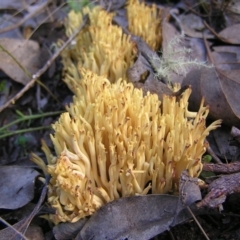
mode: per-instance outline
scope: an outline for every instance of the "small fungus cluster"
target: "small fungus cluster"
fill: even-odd
[[[136,44],[131,40],[129,35],[125,34],[120,26],[113,24],[113,18],[116,13],[108,12],[99,6],[95,6],[92,10],[87,7],[78,13],[71,11],[66,22],[66,32],[67,36],[72,35],[75,30],[82,24],[84,15],[89,14],[90,23],[80,32],[72,45],[62,52],[62,58],[65,74],[64,80],[70,89],[75,93],[75,90],[79,83],[81,78],[77,70],[78,66],[88,69],[97,74],[108,78],[111,83],[115,82],[120,78],[127,79],[126,73],[128,68],[132,66],[137,53]],[[143,3],[140,4],[137,0],[131,0],[127,3],[126,8],[128,23],[128,30],[133,34],[142,37],[153,49],[158,50],[161,43],[161,20],[159,12],[154,4],[152,7],[147,6]]]
[[[56,156],[53,156],[45,144],[42,146],[48,161],[47,168],[43,167],[51,176],[48,197],[49,204],[56,209],[56,214],[51,216],[51,220],[56,223],[61,222],[74,222],[93,213],[104,204],[121,197],[147,194],[150,189],[152,193],[166,193],[170,191],[177,191],[179,179],[182,170],[188,169],[190,176],[197,177],[202,169],[201,158],[206,149],[204,141],[209,132],[219,126],[220,121],[216,121],[206,128],[205,123],[208,112],[208,107],[204,107],[202,103],[198,112],[192,113],[188,111],[188,99],[192,89],[187,89],[182,95],[178,101],[172,96],[164,96],[161,103],[157,95],[148,93],[144,97],[142,90],[134,88],[132,84],[120,79],[114,85],[106,78],[95,74],[88,70],[81,69],[82,79],[77,90],[72,103],[53,126],[54,132],[51,138],[55,148]],[[40,163],[39,159],[33,154],[33,161]]]
[[[76,13],[73,11],[69,13],[68,21],[66,27],[67,31],[67,35],[71,35],[74,30],[82,24],[84,14],[89,13],[90,24],[83,29],[79,34],[74,45],[64,51],[62,55],[64,69],[66,74],[64,80],[70,89],[74,92],[80,81],[81,77],[78,72],[77,67],[78,65],[90,70],[99,75],[107,77],[111,82],[115,82],[117,79],[122,78],[126,79],[126,74],[127,70],[133,63],[136,56],[136,50],[135,43],[130,40],[130,36],[123,34],[123,31],[121,27],[112,24],[113,13],[109,13],[99,7],[95,7],[91,11],[88,7],[84,9],[83,13]]]
[[[140,37],[154,50],[159,50],[162,41],[161,20],[161,15],[160,10],[156,7],[155,3],[150,6],[146,6],[144,2],[141,2],[141,3],[137,0],[129,0],[126,8],[127,10],[128,27],[130,32],[135,35]]]

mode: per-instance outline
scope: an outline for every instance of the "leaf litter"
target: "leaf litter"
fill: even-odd
[[[198,108],[201,98],[204,97],[206,103],[210,108],[210,115],[212,119],[222,118],[228,132],[224,140],[219,141],[217,145],[220,150],[218,154],[221,160],[225,163],[237,165],[239,157],[236,157],[239,146],[235,146],[236,152],[228,155],[231,147],[228,141],[230,131],[228,127],[239,127],[239,82],[238,78],[239,72],[239,47],[232,44],[239,44],[239,23],[229,25],[217,27],[214,21],[209,22],[211,30],[216,29],[218,43],[213,38],[213,34],[209,34],[209,29],[201,25],[201,29],[187,25],[188,18],[194,17],[186,15],[184,21],[180,18],[181,26],[177,21],[173,23],[163,22],[163,31],[164,41],[162,53],[147,50],[144,42],[138,41],[138,56],[136,62],[129,71],[130,78],[137,87],[141,87],[145,92],[149,91],[158,93],[160,100],[163,94],[175,95],[163,82],[168,82],[163,77],[157,80],[155,70],[148,56],[165,56],[169,41],[179,35],[175,26],[191,37],[197,37],[200,50],[200,54],[193,54],[192,59],[197,59],[201,62],[206,60],[204,53],[208,47],[198,39],[203,38],[203,31],[206,37],[213,39],[206,44],[210,45],[214,68],[188,69],[186,73],[180,75],[175,71],[171,71],[171,81],[180,83],[184,86],[191,85],[193,92],[190,99],[190,105],[191,109]],[[88,239],[94,236],[102,236],[111,239],[112,236],[127,237],[134,239],[141,237],[145,239],[152,237],[170,228],[174,230],[176,225],[190,219],[190,215],[186,207],[191,204],[180,204],[186,196],[193,196],[192,203],[200,200],[200,192],[193,191],[187,184],[186,191],[178,197],[169,195],[155,195],[139,196],[117,200],[104,206],[95,215],[81,223],[81,227],[74,231],[68,228],[59,230],[60,225],[55,227],[53,231],[56,239],[63,239],[63,234],[69,232],[71,237],[79,233],[77,239]],[[208,195],[197,205],[217,208],[221,207],[228,195],[238,191],[237,185],[239,176],[235,174],[222,176],[211,183],[208,188]],[[39,59],[40,53],[39,47],[29,53],[30,41],[21,40],[19,39],[4,42],[15,47],[23,41],[23,50],[17,55],[12,55],[32,74],[36,73],[42,63]],[[32,200],[33,196],[34,179],[39,173],[31,168],[23,168],[19,173],[22,177],[18,183],[29,189],[17,202],[4,200],[2,206],[14,209],[25,205]],[[11,80],[19,82],[24,85],[30,80],[21,72],[12,57],[8,59],[9,55],[0,55],[1,63],[10,61],[9,65],[0,65]],[[100,1],[109,10],[118,9],[119,16],[123,16],[119,10],[124,3],[108,3],[108,1]],[[6,170],[5,174],[10,183],[14,181],[10,170]],[[229,18],[231,6],[229,5],[221,14]],[[19,9],[16,5],[20,1],[5,1],[13,3],[13,9]],[[36,58],[36,62],[30,61],[23,64],[30,57]],[[183,47],[190,48],[185,42],[180,44],[179,48]],[[33,175],[27,180],[28,171],[34,171]],[[209,141],[210,145],[220,139],[216,138]],[[162,204],[165,206],[165,210],[155,207]],[[13,48],[3,45],[10,53]],[[126,28],[126,22],[122,19],[123,28]],[[10,89],[13,83],[5,85]],[[197,215],[197,211],[193,206],[193,212]],[[11,193],[22,194],[16,190]],[[3,95],[10,94],[8,89]],[[16,166],[7,166],[13,170]],[[57,104],[52,104],[51,111]],[[37,105],[27,104],[33,108]],[[210,171],[217,172],[213,167]],[[215,234],[221,235],[216,229]],[[26,173],[24,178],[20,173]],[[222,168],[229,166],[222,164]],[[215,10],[220,6],[214,6]],[[16,189],[21,185],[15,185]],[[135,208],[140,209],[137,213]],[[101,229],[108,229],[106,232]],[[65,94],[65,90],[60,90]],[[11,194],[8,189],[7,194]],[[96,229],[100,229],[97,234]],[[179,11],[178,15],[183,14]],[[220,132],[221,137],[224,134]],[[195,10],[199,10],[197,6]],[[17,27],[17,31],[21,33]],[[70,228],[74,227],[70,224]],[[113,228],[109,228],[112,224]]]

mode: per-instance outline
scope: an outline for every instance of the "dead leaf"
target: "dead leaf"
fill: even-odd
[[[32,225],[30,225],[25,234],[25,235],[27,239],[38,240],[42,240],[46,239],[44,237],[42,228],[34,224]]]
[[[240,155],[240,150],[237,146],[231,145],[231,143],[230,141],[232,138],[230,134],[231,127],[225,126],[221,128],[218,128],[210,133],[210,134],[207,138],[208,141],[214,153],[219,157],[223,159],[232,161],[236,161],[239,159]]]
[[[26,6],[26,2],[17,0],[1,0],[1,4],[0,9],[16,9],[14,10],[24,9]]]
[[[71,239],[75,238],[80,231],[88,220],[90,218],[84,218],[74,223],[70,223],[66,222],[67,223],[61,223],[57,225],[53,228],[53,233],[56,240],[62,240]]]
[[[167,85],[159,81],[155,76],[154,70],[151,64],[151,58],[155,57],[156,58],[159,56],[140,38],[136,36],[132,36],[132,40],[137,43],[138,53],[138,57],[136,61],[133,65],[133,66],[128,69],[127,74],[128,79],[133,83],[135,87],[143,89],[143,93],[145,94],[149,91],[158,95],[159,100],[161,101],[164,94],[169,95],[174,95],[173,91],[169,88],[168,89]]]
[[[172,227],[190,218],[189,214],[186,207],[201,199],[201,195],[200,190],[196,183],[196,179],[190,178],[186,172],[183,173],[180,190],[181,197],[170,195],[154,195],[138,196],[121,198],[105,205],[94,214],[91,217],[84,226],[76,238],[76,240],[99,239],[149,239]]]
[[[234,140],[238,142],[239,145],[240,143],[240,130],[238,128],[234,127],[232,127],[231,131],[231,135],[234,139]]]
[[[226,39],[227,39],[227,41],[232,43],[233,44],[240,44],[240,34],[239,36],[240,28],[240,24],[236,24],[226,28],[218,34],[221,38]]]
[[[214,47],[214,50],[211,54],[212,59],[216,68],[222,70],[222,71],[233,70],[237,70],[239,69],[240,61],[240,47],[230,45],[232,46],[222,46]]]
[[[224,71],[220,71],[221,74],[217,73],[217,70],[213,68],[203,68],[199,70],[194,70],[189,73],[186,77],[183,82],[184,85],[191,85],[193,91],[191,95],[189,100],[190,104],[189,105],[190,109],[194,110],[198,110],[202,97],[206,98],[205,99],[205,104],[210,106],[210,111],[209,116],[213,119],[222,119],[224,124],[240,127],[240,107],[239,103],[240,81],[238,77],[240,72],[239,70]]]
[[[39,174],[38,172],[31,168],[15,166],[0,166],[0,195],[1,196],[0,201],[0,209],[15,209],[19,208],[23,206],[32,200],[34,195],[34,185],[35,179]]]
[[[47,185],[48,187],[50,177],[48,176],[47,175],[45,184],[42,190],[41,195],[37,203],[34,208],[28,216],[29,217],[25,217],[21,220],[12,226],[10,227],[8,227],[0,231],[0,239],[9,239],[20,240],[23,238],[19,235],[22,234],[23,236],[27,230],[29,226],[33,219],[39,211],[41,208],[44,200],[45,200],[47,193]],[[18,176],[16,173],[15,176]]]
[[[8,75],[12,79],[16,81],[25,85],[31,80],[31,75],[37,72],[37,70],[41,67],[40,56],[40,52],[38,43],[30,40],[28,41],[17,39],[4,38],[0,38],[0,69]],[[1,46],[3,46],[21,65],[28,73],[29,71],[30,76],[27,75],[16,62],[8,53],[4,52]]]
[[[13,17],[12,15],[8,14],[1,14],[0,17],[0,30],[6,28],[10,27],[10,26],[18,23],[18,22],[22,19],[18,16]],[[23,39],[23,38],[22,34],[19,28],[15,28],[15,29],[8,31],[4,33],[0,33],[0,38],[12,38]]]

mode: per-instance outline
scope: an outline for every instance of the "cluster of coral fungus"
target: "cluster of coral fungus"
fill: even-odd
[[[77,13],[73,11],[70,12],[66,23],[67,35],[70,36],[83,21],[84,14],[89,14],[90,24],[84,28],[84,30],[79,33],[75,43],[64,51],[62,55],[63,63],[65,72],[65,76],[64,80],[68,86],[73,92],[80,81],[80,76],[77,70],[77,65],[86,68],[99,75],[107,77],[112,83],[117,81],[120,78],[126,79],[126,73],[129,67],[132,66],[137,53],[135,43],[131,40],[129,35],[124,34],[122,28],[112,23],[115,13],[110,13],[98,6],[92,9],[86,8],[81,12]],[[138,0],[130,0],[127,5],[128,28],[132,34],[142,37],[154,50],[158,50],[161,43],[161,19],[159,11],[155,5],[146,7],[144,3],[139,3]]]
[[[45,153],[48,162],[47,167],[40,158],[33,154],[32,159],[42,167],[45,173],[51,175],[48,196],[48,201],[51,206],[56,209],[56,214],[49,216],[54,223],[65,222],[74,222],[93,213],[104,204],[121,197],[147,194],[150,189],[152,193],[165,193],[178,190],[179,178],[183,170],[188,169],[191,177],[196,177],[200,174],[202,167],[201,158],[206,149],[204,141],[210,130],[215,129],[221,121],[216,121],[206,128],[205,122],[209,109],[201,104],[198,112],[192,113],[188,111],[188,99],[192,89],[187,89],[178,100],[172,96],[164,96],[161,103],[156,94],[147,93],[144,97],[142,89],[137,89],[130,83],[124,80],[127,68],[132,64],[134,55],[134,44],[127,35],[123,34],[121,27],[112,25],[112,15],[97,7],[91,10],[85,9],[89,14],[91,24],[77,37],[75,49],[67,49],[63,55],[64,68],[67,73],[65,80],[68,85],[75,95],[72,103],[53,126],[54,134],[50,136],[56,152],[53,156],[44,142],[42,148]],[[129,29],[144,38],[144,34],[140,32],[147,29],[152,18],[157,18],[157,9],[148,7],[145,13],[149,14],[142,26],[136,26],[134,13],[145,14],[141,9],[144,5],[132,0],[128,4],[129,12]],[[71,12],[67,28],[69,34],[82,23],[82,14]],[[155,48],[160,42],[146,39]],[[153,38],[160,39],[156,33]],[[77,62],[79,66],[79,73],[76,66]],[[152,22],[159,27],[158,23]]]
[[[47,171],[52,177],[49,189],[48,202],[58,211],[52,218],[53,222],[66,221],[74,222],[81,218],[91,214],[104,204],[120,197],[145,194],[151,189],[152,193],[165,193],[171,190],[177,190],[179,177],[183,169],[188,169],[192,177],[198,177],[202,167],[201,158],[205,150],[204,140],[210,130],[215,129],[220,122],[215,122],[206,129],[205,122],[208,112],[208,108],[201,105],[198,113],[194,114],[187,111],[190,89],[186,90],[178,102],[175,97],[164,96],[162,104],[158,99],[157,95],[148,93],[145,97],[141,90],[134,88],[132,84],[125,81],[119,80],[113,85],[105,78],[88,71],[81,70],[82,79],[73,102],[67,110],[53,126],[54,134],[51,138],[54,145],[57,158],[50,155],[49,151],[45,149],[48,160]],[[194,117],[188,120],[188,116]]]

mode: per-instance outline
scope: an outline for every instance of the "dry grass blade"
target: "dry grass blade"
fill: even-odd
[[[193,218],[200,229],[204,235],[207,240],[210,240],[206,233],[202,227],[197,219],[189,207],[188,205],[187,207],[186,207]]]
[[[21,232],[16,229],[2,218],[0,216],[0,221],[8,227],[10,228],[18,235],[24,240],[28,240],[27,239]]]

